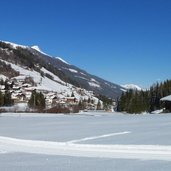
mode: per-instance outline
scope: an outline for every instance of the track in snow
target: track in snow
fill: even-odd
[[[76,143],[85,141],[97,139],[109,137],[114,136],[128,134],[132,132],[126,131],[125,132],[121,132],[115,133],[106,134],[98,136],[88,137],[80,139],[68,141],[67,143]]]
[[[26,140],[18,139],[14,138],[4,137],[0,136],[0,153],[14,153],[16,152],[37,154],[52,155],[61,155],[70,156],[85,157],[106,158],[110,158],[131,159],[154,160],[162,160],[171,161],[171,146],[167,146],[147,145],[99,145],[81,144],[77,144],[66,142],[54,142],[48,141]]]

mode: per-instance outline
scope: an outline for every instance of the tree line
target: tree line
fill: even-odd
[[[45,99],[44,95],[40,92],[36,92],[36,90],[33,90],[32,94],[29,101],[28,102],[29,107],[35,109],[36,109],[40,111],[41,111],[45,108],[46,102],[45,104]]]
[[[11,94],[10,89],[11,89],[13,85],[13,81],[10,85],[8,82],[8,80],[5,80],[5,82],[2,78],[0,81],[0,86],[4,86],[4,94],[1,90],[0,93],[0,107],[5,106],[10,106],[14,104],[14,102],[11,97]]]
[[[159,100],[161,99],[161,98],[166,96],[171,95],[171,80],[167,80],[161,83],[157,83],[151,86],[149,90],[144,91],[130,90],[126,92],[122,93],[122,94],[119,100],[118,99],[117,111],[123,112],[124,111],[130,113],[134,113],[151,112],[157,110],[158,110],[165,107],[165,104]]]
[[[4,95],[0,90],[0,107],[5,106],[9,106],[13,105],[13,100],[11,98],[11,93],[9,91],[5,91]]]

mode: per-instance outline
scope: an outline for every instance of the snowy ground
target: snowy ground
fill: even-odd
[[[76,171],[74,170],[89,171],[91,170],[96,171],[117,170],[121,171],[148,170],[155,170],[171,171],[171,114],[139,115],[110,114],[104,113],[87,113],[71,115],[23,114],[16,114],[12,113],[4,114],[0,114],[0,170],[7,171],[31,170],[35,171],[40,170],[59,170],[63,171],[67,170]]]

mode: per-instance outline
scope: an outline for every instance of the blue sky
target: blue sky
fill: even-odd
[[[52,55],[61,57],[70,63],[82,68],[91,73],[118,84],[135,83],[145,88],[156,82],[171,78],[171,4],[171,0],[28,0],[6,0],[1,2],[0,11],[1,20],[0,29],[0,39],[26,45],[37,45],[45,52]]]

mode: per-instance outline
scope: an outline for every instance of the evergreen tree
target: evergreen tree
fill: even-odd
[[[4,97],[1,91],[0,92],[0,106],[3,106],[4,104]]]
[[[72,91],[71,97],[75,97],[73,92]]]
[[[79,109],[80,110],[84,110],[85,109],[84,102],[83,104],[82,100],[80,100],[78,105]]]
[[[94,104],[94,100],[92,98],[91,100],[91,104]]]
[[[8,84],[8,80],[5,80],[4,86],[5,84],[5,90],[9,90],[10,89],[10,85]]]
[[[29,101],[28,102],[29,107],[34,108],[36,108],[36,91],[34,90],[33,89],[32,94]]]
[[[154,85],[150,87],[150,90],[142,91],[132,91],[134,90],[128,91],[123,93],[118,101],[118,105],[117,107],[118,111],[124,111],[129,113],[133,113],[150,112],[163,108],[163,105],[160,100],[161,98],[171,94],[171,80],[166,80],[165,82],[158,84],[160,83],[154,84]]]
[[[107,110],[108,108],[109,110],[109,107],[113,104],[113,100],[103,95],[98,95],[97,98],[103,102],[103,108]]]
[[[4,80],[2,78],[0,81],[0,85],[4,85]]]
[[[88,103],[91,103],[91,99],[89,97],[88,99]]]
[[[45,100],[44,96],[41,92],[39,93],[35,92],[37,91],[35,89],[32,93],[30,100],[28,102],[29,107],[34,109],[43,110],[45,107]]]
[[[13,105],[13,102],[11,98],[11,93],[9,91],[5,91],[4,98],[4,106],[9,106]]]
[[[46,104],[45,105],[45,100],[44,96],[41,92],[37,94],[37,101],[36,105],[37,105],[39,109],[44,109]]]
[[[101,104],[100,99],[97,104],[97,110],[101,110]]]

